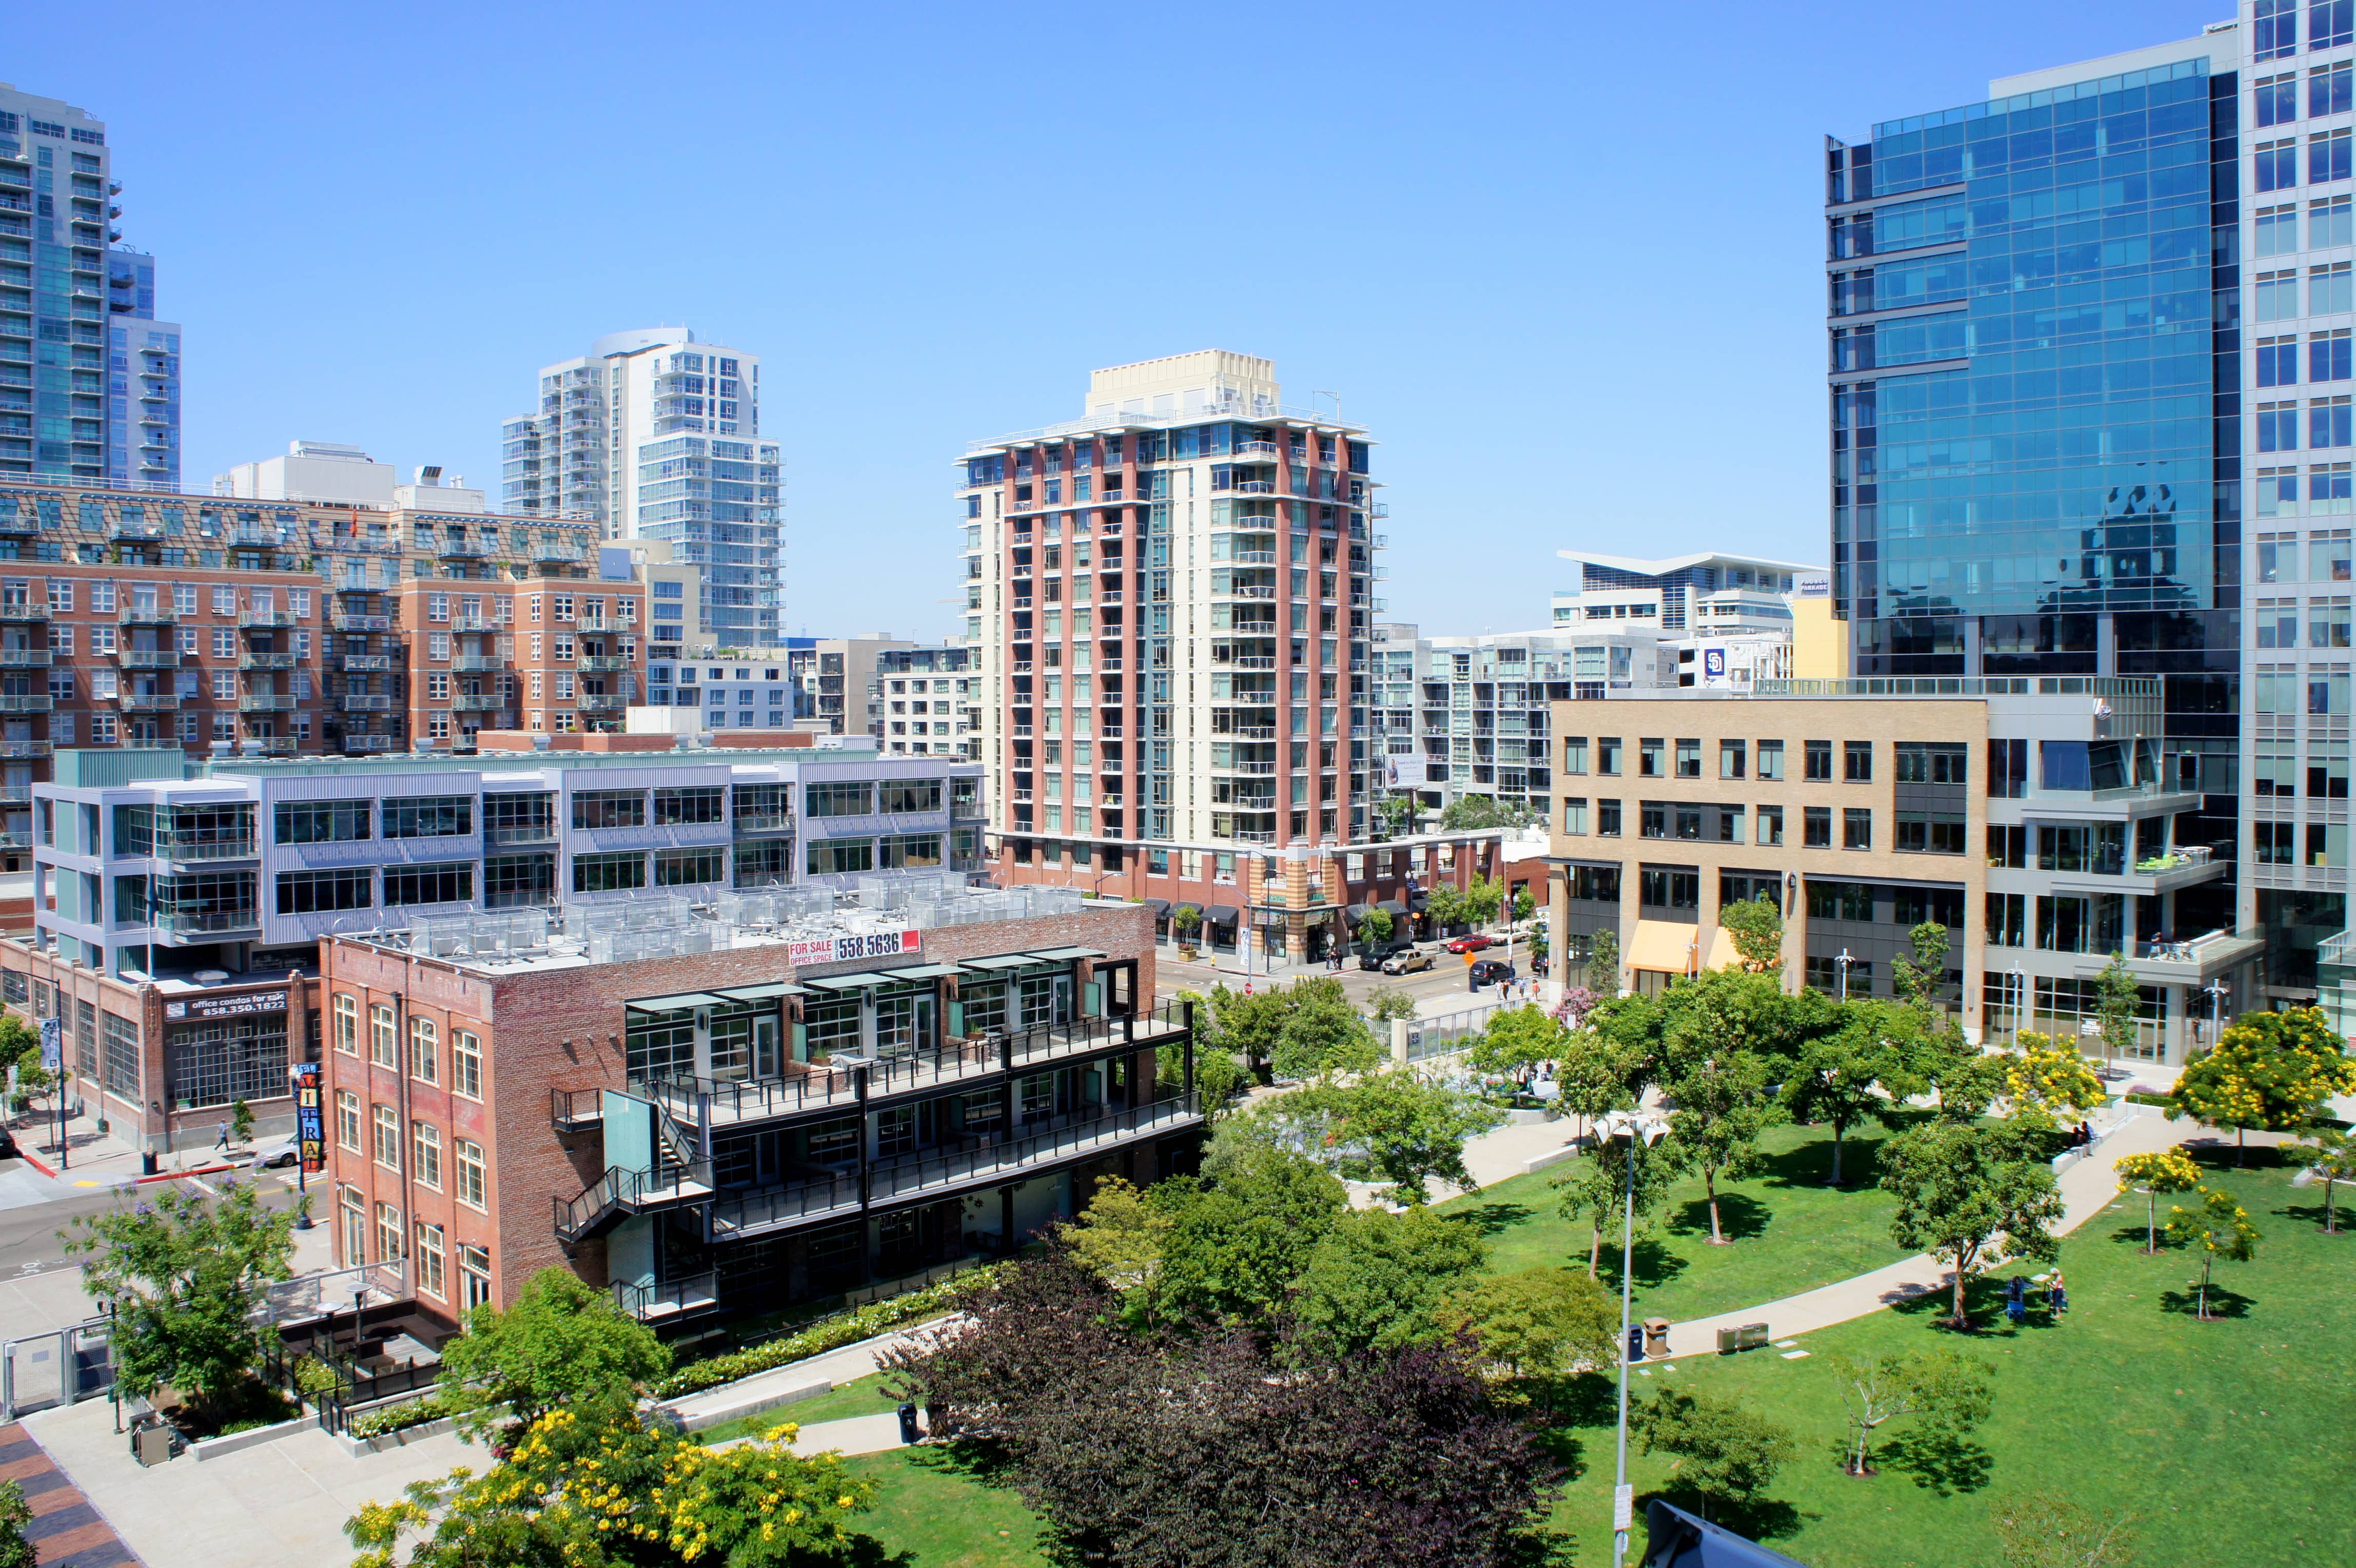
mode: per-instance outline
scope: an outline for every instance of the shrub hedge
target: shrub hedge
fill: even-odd
[[[938,1283],[817,1320],[788,1336],[744,1349],[691,1362],[657,1382],[652,1391],[658,1400],[675,1399],[790,1364],[945,1312],[950,1309],[957,1293],[986,1282],[992,1272],[985,1266]]]
[[[418,1400],[399,1405],[382,1407],[363,1412],[348,1422],[347,1431],[353,1438],[367,1439],[432,1422],[452,1413],[439,1394],[430,1394]]]

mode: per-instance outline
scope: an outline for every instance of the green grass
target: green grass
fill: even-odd
[[[804,1426],[857,1416],[888,1412],[897,1406],[883,1394],[881,1387],[884,1373],[877,1372],[841,1386],[823,1395],[745,1416],[694,1434],[697,1440],[708,1444],[760,1434],[782,1423],[795,1423]]]
[[[859,1527],[880,1542],[896,1568],[1045,1568],[1048,1560],[1037,1547],[1040,1527],[1012,1489],[978,1481],[953,1455],[937,1449],[903,1449],[845,1460],[847,1469],[879,1485],[877,1507],[859,1520]]]
[[[1766,1505],[1717,1516],[1818,1568],[1993,1568],[1999,1557],[1988,1519],[1990,1501],[2029,1487],[2054,1487],[2092,1509],[2136,1513],[2138,1563],[2307,1564],[2356,1561],[2356,1521],[2343,1505],[2346,1437],[2356,1414],[2345,1359],[2356,1327],[2349,1290],[2356,1236],[2321,1233],[2319,1190],[2292,1189],[2267,1151],[2251,1150],[2252,1169],[2233,1173],[2230,1149],[2200,1155],[2265,1232],[2254,1262],[2218,1264],[2213,1290],[2225,1316],[2204,1324],[2190,1316],[2190,1288],[2199,1266],[2183,1251],[2144,1257],[2144,1203],[2128,1194],[2062,1245],[2073,1310],[2057,1326],[2037,1312],[2017,1330],[2001,1318],[1999,1280],[1975,1290],[1980,1331],[1959,1337],[1938,1326],[1944,1294],[1805,1337],[1806,1359],[1786,1360],[1772,1348],[1735,1358],[1691,1358],[1633,1380],[1632,1398],[1680,1380],[1740,1398],[1794,1430],[1801,1456],[1776,1479]],[[1952,1345],[1985,1358],[1997,1370],[1995,1415],[1960,1449],[1885,1455],[1879,1476],[1846,1477],[1833,1455],[1844,1427],[1830,1361],[1834,1353],[1877,1354]],[[1609,1390],[1592,1379],[1594,1397],[1569,1425],[1586,1468],[1568,1487],[1558,1519],[1580,1538],[1582,1563],[1608,1555],[1612,1446]],[[1667,1459],[1631,1452],[1638,1509],[1668,1480]]]
[[[1827,1129],[1783,1125],[1770,1130],[1761,1140],[1766,1156],[1758,1173],[1741,1182],[1719,1184],[1719,1219],[1731,1244],[1712,1246],[1703,1184],[1697,1176],[1676,1185],[1650,1239],[1640,1239],[1634,1251],[1634,1315],[1683,1321],[1775,1300],[1895,1262],[1908,1255],[1890,1241],[1888,1227],[1895,1200],[1876,1187],[1875,1155],[1887,1133],[1872,1123],[1845,1139],[1842,1189],[1828,1188],[1832,1141]],[[1508,1273],[1540,1265],[1585,1265],[1591,1227],[1562,1219],[1552,1180],[1565,1166],[1512,1178],[1440,1207],[1443,1211],[1478,1214],[1491,1243],[1490,1272]],[[1620,1252],[1616,1224],[1605,1240],[1602,1276],[1617,1289]]]

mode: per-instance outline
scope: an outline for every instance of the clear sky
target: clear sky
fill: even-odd
[[[1438,635],[1541,626],[1567,544],[1645,556],[1720,546],[1818,563],[1826,554],[1821,136],[1863,137],[1873,121],[1977,101],[1995,77],[2189,36],[2234,10],[2226,0],[1985,0],[1974,5],[1688,4],[1279,6],[527,4],[262,5],[213,2],[141,11],[134,37],[69,6],[19,7],[0,74],[108,121],[128,242],[158,255],[159,313],[187,327],[186,483],[305,437],[359,442],[383,461],[443,464],[497,491],[498,422],[531,407],[535,371],[618,328],[675,322],[764,356],[763,429],[787,455],[787,618],[794,631],[937,637],[962,627],[952,464],[968,440],[1079,415],[1089,368],[1215,346],[1274,358],[1290,403],[1328,389],[1373,429],[1390,514],[1389,611]]]

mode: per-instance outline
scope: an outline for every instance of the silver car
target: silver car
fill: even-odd
[[[1410,948],[1394,954],[1382,964],[1382,972],[1391,975],[1401,975],[1415,972],[1431,969],[1435,963],[1430,952]]]

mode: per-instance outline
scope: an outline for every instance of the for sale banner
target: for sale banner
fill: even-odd
[[[896,932],[843,935],[794,941],[789,944],[789,961],[796,968],[868,959],[921,955],[922,930],[911,929]]]

